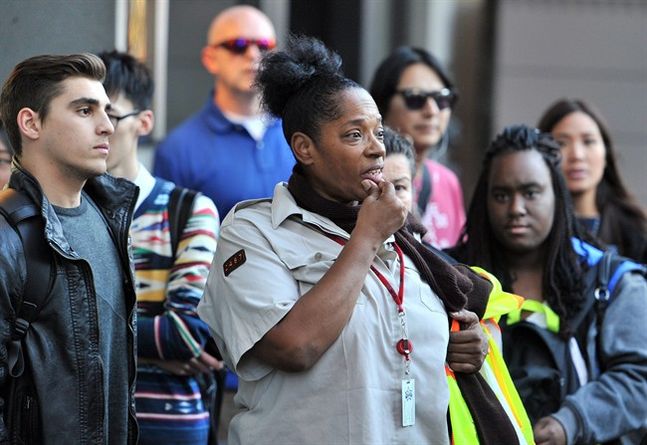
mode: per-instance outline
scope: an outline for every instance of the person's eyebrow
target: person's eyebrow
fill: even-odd
[[[543,187],[543,184],[538,183],[540,182],[533,181],[529,181],[531,182],[528,182],[520,184],[520,188],[524,188]]]
[[[530,188],[540,188],[545,187],[538,182],[534,181],[529,181],[531,182],[526,182],[515,185],[492,185],[491,190],[522,190]]]
[[[74,107],[84,105],[88,105],[97,106],[100,104],[99,100],[93,98],[83,97],[82,98],[76,99],[70,102],[70,107]]]
[[[346,124],[349,125],[360,125],[365,122],[375,119],[377,120],[379,124],[382,124],[382,119],[381,115],[376,115],[378,116],[371,116],[361,117],[347,121]]]

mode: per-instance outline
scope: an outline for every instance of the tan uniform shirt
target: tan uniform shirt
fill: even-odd
[[[210,326],[227,365],[239,374],[239,389],[234,401],[238,410],[230,425],[228,444],[261,444],[265,443],[368,444],[449,444],[446,421],[449,394],[444,369],[448,338],[447,314],[441,301],[421,279],[413,263],[405,258],[405,306],[409,336],[414,345],[409,377],[416,380],[415,426],[402,427],[402,381],[405,369],[404,358],[396,352],[395,345],[402,336],[401,324],[393,298],[372,271],[368,273],[352,316],[338,338],[310,370],[300,373],[285,373],[249,356],[241,360],[244,354],[287,314],[300,297],[315,285],[329,269],[343,247],[319,231],[349,239],[350,235],[326,218],[299,208],[284,184],[277,184],[273,200],[240,203],[222,223],[218,247],[198,314]],[[379,250],[373,265],[398,289],[400,265],[392,246],[392,237]]]

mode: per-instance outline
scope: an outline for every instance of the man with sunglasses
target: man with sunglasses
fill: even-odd
[[[283,135],[280,121],[261,114],[258,94],[254,86],[258,65],[263,54],[275,48],[275,32],[270,20],[258,9],[245,5],[227,8],[214,18],[208,32],[207,44],[202,51],[202,62],[205,68],[214,78],[214,89],[204,107],[169,134],[156,150],[154,174],[184,187],[199,190],[214,201],[222,218],[241,200],[271,196],[276,183],[287,180],[294,164],[294,159]]]

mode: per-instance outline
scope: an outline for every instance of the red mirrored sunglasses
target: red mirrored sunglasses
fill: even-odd
[[[246,52],[250,45],[254,45],[258,48],[260,52],[266,52],[276,48],[276,43],[273,39],[263,38],[258,39],[248,38],[237,38],[224,41],[210,46],[215,47],[221,47],[235,54],[241,55]]]

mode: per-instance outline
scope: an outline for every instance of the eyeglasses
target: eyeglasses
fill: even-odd
[[[0,168],[4,168],[6,166],[7,168],[11,165],[12,161],[13,160],[9,159],[0,158]]]
[[[276,43],[273,39],[265,38],[256,39],[248,38],[236,38],[234,39],[230,39],[220,43],[211,45],[213,48],[221,47],[231,52],[232,53],[240,55],[245,54],[250,45],[255,45],[260,52],[266,52],[276,48]]]
[[[108,117],[112,124],[115,129],[117,128],[119,122],[124,119],[133,116],[138,115],[143,110],[136,110],[134,111],[121,116],[111,115],[113,114],[108,114]]]
[[[447,88],[444,88],[438,91],[425,91],[412,89],[408,89],[397,91],[403,98],[406,106],[409,110],[419,110],[425,106],[428,98],[432,98],[440,110],[452,107],[456,102],[458,98],[457,93]]]

